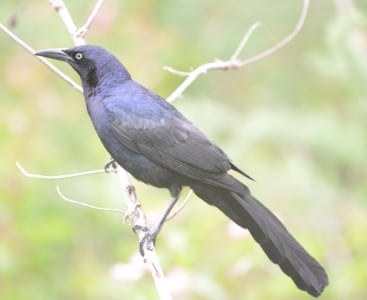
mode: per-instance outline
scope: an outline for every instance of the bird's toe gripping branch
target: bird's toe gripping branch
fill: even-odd
[[[110,173],[112,169],[113,170],[116,170],[117,166],[116,161],[112,158],[111,158],[105,163],[104,168],[104,169],[106,173]]]
[[[155,245],[157,236],[160,230],[160,228],[156,228],[152,230],[145,226],[137,225],[133,225],[133,230],[136,234],[139,230],[144,232],[144,236],[140,239],[139,244],[139,250],[140,254],[144,257],[145,253],[145,249],[152,250],[152,245]]]

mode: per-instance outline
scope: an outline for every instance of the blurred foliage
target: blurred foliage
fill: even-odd
[[[367,39],[366,6],[364,1],[356,1],[356,10],[336,10],[336,4],[344,1],[313,1],[306,24],[300,34],[285,48],[270,57],[238,71],[210,73],[198,79],[175,104],[227,152],[232,159],[258,181],[249,184],[254,194],[282,218],[287,226],[300,241],[329,271],[330,285],[319,299],[367,299],[367,183],[367,86]],[[61,201],[54,189],[58,184],[68,197],[106,207],[120,207],[122,202],[120,182],[112,175],[98,175],[55,182],[24,178],[14,165],[18,160],[30,171],[47,174],[67,173],[102,167],[108,156],[96,136],[84,108],[82,97],[1,32],[0,134],[0,299],[158,299],[150,275],[136,280],[117,280],[110,271],[119,263],[126,264],[137,251],[137,240],[128,225],[122,225],[120,216],[77,207]],[[213,59],[230,57],[247,28],[257,20],[263,24],[253,36],[241,57],[248,57],[273,45],[292,30],[299,16],[301,1],[205,0],[137,1],[106,1],[87,38],[89,43],[102,45],[121,58],[136,79],[163,96],[168,96],[183,79],[160,69],[165,64],[184,71]],[[158,240],[157,251],[179,299],[309,299],[308,295],[297,290],[291,281],[272,265],[252,239],[238,239],[228,233],[228,222],[218,211],[193,198],[182,213],[166,225]],[[72,42],[59,18],[46,1],[18,1],[2,0],[0,6],[0,22],[5,23],[11,18],[14,32],[36,49],[72,46]],[[168,192],[136,183],[138,193],[149,215],[159,215],[167,204]],[[92,7],[93,1],[66,1],[76,23],[82,25]],[[66,72],[78,80],[69,67],[58,64]]]

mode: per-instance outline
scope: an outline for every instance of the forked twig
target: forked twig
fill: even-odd
[[[49,0],[50,4],[54,7],[55,10],[59,15],[64,23],[67,29],[75,44],[76,45],[80,45],[85,44],[84,38],[80,36],[77,35],[77,28],[72,18],[63,1],[64,0]]]
[[[251,36],[261,23],[256,23],[251,26],[244,36],[239,45],[229,60],[226,61],[218,60],[201,65],[192,71],[190,72],[185,72],[176,70],[170,67],[164,67],[165,70],[180,76],[188,76],[181,84],[167,99],[168,102],[172,102],[184,93],[183,92],[196,80],[196,78],[210,70],[224,70],[237,69],[243,67],[266,57],[276,52],[290,42],[300,31],[304,24],[308,12],[309,4],[309,0],[304,0],[300,17],[293,31],[282,40],[272,47],[252,57],[245,60],[238,60],[238,56],[242,51]]]
[[[96,17],[104,2],[104,0],[98,0],[92,11],[87,19],[87,20],[84,25],[79,28],[76,33],[77,36],[82,38],[84,39],[87,33],[94,21]]]
[[[303,0],[303,3],[300,17],[295,27],[291,33],[282,40],[276,44],[272,47],[252,57],[245,60],[241,61],[239,67],[242,67],[250,64],[266,57],[274,53],[285,46],[292,40],[296,37],[303,27],[308,13],[309,5],[310,0]]]

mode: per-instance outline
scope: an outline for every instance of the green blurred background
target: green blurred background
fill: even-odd
[[[280,216],[292,233],[327,269],[331,284],[319,299],[367,299],[367,49],[367,1],[355,1],[355,10],[346,9],[353,1],[312,1],[308,18],[302,31],[288,46],[270,57],[237,71],[215,71],[199,78],[175,105],[224,149],[233,160],[257,181],[246,182],[258,198]],[[123,208],[121,187],[116,176],[103,174],[54,182],[26,178],[15,167],[16,160],[33,173],[60,174],[101,168],[108,158],[89,121],[82,96],[6,36],[0,32],[0,299],[158,299],[151,277],[141,271],[141,260],[134,258],[138,250],[137,239],[128,224],[122,225],[121,216],[74,206],[61,200],[54,190],[57,184],[67,196],[99,206]],[[184,71],[216,58],[226,59],[230,57],[248,27],[258,20],[263,24],[252,37],[241,57],[249,57],[273,45],[292,30],[300,15],[301,1],[207,0],[125,1],[107,0],[87,37],[88,43],[103,45],[121,59],[138,81],[166,98],[184,79],[161,70],[164,64]],[[269,261],[251,238],[240,238],[221,214],[194,197],[179,215],[166,225],[158,240],[157,252],[177,299],[310,299],[307,294],[299,291],[287,277]],[[0,6],[0,21],[5,24],[16,11],[14,32],[36,49],[73,46],[72,41],[58,16],[46,1],[27,0],[22,2],[2,0]],[[168,193],[136,182],[138,195],[152,220],[167,206]],[[76,23],[82,25],[95,2],[90,1],[65,1]],[[57,65],[78,81],[73,71],[66,66]]]

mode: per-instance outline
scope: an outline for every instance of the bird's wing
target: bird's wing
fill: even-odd
[[[231,164],[229,158],[198,129],[189,121],[184,117],[171,105],[156,95],[151,93],[142,95],[144,97],[132,104],[126,105],[126,103],[120,99],[113,101],[106,101],[105,106],[108,112],[112,126],[112,129],[122,144],[130,150],[143,155],[158,164],[166,167],[179,173],[195,179],[203,180],[212,183],[231,168]],[[141,99],[149,100],[147,101],[141,101]]]

